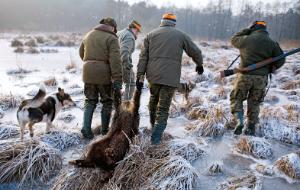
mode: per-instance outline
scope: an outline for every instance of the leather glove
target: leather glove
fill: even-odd
[[[143,80],[144,82],[144,77],[142,76],[138,76],[136,82],[136,89],[140,91],[142,90],[144,84]]]
[[[199,75],[203,74],[204,70],[202,64],[201,66],[197,66],[196,69],[196,73],[197,71]]]
[[[115,90],[119,90],[119,92],[122,88],[122,82],[118,81],[114,81],[113,84],[113,89]]]

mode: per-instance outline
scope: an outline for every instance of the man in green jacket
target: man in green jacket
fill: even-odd
[[[203,73],[202,61],[203,62],[202,54],[200,50],[185,33],[175,28],[176,22],[176,16],[173,14],[164,14],[161,23],[160,27],[148,33],[144,40],[142,51],[141,50],[138,66],[136,86],[138,90],[144,86],[140,79],[142,77],[146,74],[147,79],[149,83],[151,97],[150,98],[149,106],[150,116],[150,122],[152,127],[151,144],[159,144],[163,133],[166,127],[169,113],[169,109],[175,89],[179,86],[181,73],[181,65],[183,50],[190,56],[197,65],[196,70],[199,74]]]
[[[81,130],[84,137],[90,139],[94,136],[91,130],[92,117],[100,96],[103,106],[101,112],[101,132],[104,136],[107,133],[110,121],[113,103],[114,101],[116,109],[120,104],[121,100],[122,76],[122,67],[120,57],[120,49],[117,36],[116,37],[117,25],[114,19],[110,18],[103,18],[98,26],[86,34],[81,44],[79,51],[81,59],[84,61],[83,71],[84,93],[86,97],[85,102],[84,109],[83,126]],[[112,93],[114,93],[114,100],[113,102]]]
[[[266,92],[266,88],[268,81],[268,74],[281,67],[284,63],[286,59],[282,59],[272,64],[244,74],[238,74],[232,91],[230,95],[231,111],[237,123],[234,132],[235,135],[240,135],[244,126],[244,120],[243,101],[247,100],[247,124],[245,134],[255,136],[255,126],[259,120],[258,116],[260,111],[260,105],[263,101]],[[255,21],[252,26],[237,33],[232,37],[231,42],[234,47],[239,49],[241,58],[240,68],[243,68],[271,57],[277,56],[283,53],[279,45],[270,38],[266,28],[266,23],[263,21]]]
[[[134,92],[135,86],[135,75],[132,68],[133,67],[132,63],[132,59],[131,56],[135,49],[135,41],[137,38],[138,33],[141,31],[141,26],[137,21],[133,21],[129,24],[128,28],[126,28],[118,32],[117,34],[119,38],[120,49],[121,53],[121,57],[123,69],[123,82],[125,83],[125,87],[124,100],[131,100],[132,97]]]

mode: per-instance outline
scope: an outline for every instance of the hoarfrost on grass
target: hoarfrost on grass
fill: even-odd
[[[60,149],[58,150],[63,150],[72,146],[80,144],[81,141],[80,134],[76,132],[55,131],[53,131],[48,134],[45,134],[41,136],[41,140],[46,143],[55,148]]]

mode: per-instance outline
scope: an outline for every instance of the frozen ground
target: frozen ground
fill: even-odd
[[[205,44],[199,45],[204,55],[204,65],[205,71],[202,76],[198,76],[194,70],[195,66],[190,59],[184,57],[182,71],[182,81],[189,81],[196,82],[196,87],[192,92],[189,99],[193,104],[187,106],[182,100],[181,95],[176,95],[177,103],[175,101],[172,107],[177,113],[169,119],[167,131],[175,137],[174,142],[184,139],[198,145],[205,153],[201,156],[192,156],[192,165],[199,174],[199,183],[195,189],[216,189],[230,177],[238,177],[246,174],[250,171],[258,178],[262,188],[268,190],[283,189],[287,190],[300,189],[300,183],[296,180],[285,180],[288,178],[277,175],[267,176],[257,173],[252,166],[256,164],[272,165],[279,157],[298,151],[300,146],[300,127],[299,123],[300,97],[300,54],[289,57],[284,67],[273,77],[270,90],[266,98],[266,103],[262,106],[260,127],[258,131],[261,139],[272,147],[272,156],[265,159],[259,159],[247,154],[236,151],[235,146],[239,141],[239,137],[233,136],[231,130],[226,129],[226,123],[230,120],[229,95],[234,77],[227,78],[222,81],[218,79],[219,71],[225,69],[231,61],[238,55],[238,51],[232,48],[223,42],[208,42],[208,46]],[[78,46],[68,47],[61,47],[52,41],[38,45],[37,50],[46,49],[57,50],[50,53],[43,53],[35,54],[21,53],[15,54],[10,42],[18,35],[6,34],[0,34],[0,91],[3,96],[16,97],[13,102],[17,104],[20,98],[30,98],[38,89],[39,83],[48,80],[47,93],[56,92],[57,87],[64,87],[65,91],[71,93],[73,99],[77,102],[77,107],[66,109],[60,112],[54,123],[56,127],[52,131],[60,131],[69,132],[75,135],[74,143],[64,147],[60,146],[60,138],[64,138],[64,135],[47,140],[56,144],[64,158],[63,162],[67,168],[67,160],[80,157],[85,143],[76,137],[81,127],[83,102],[84,98],[82,88],[81,74],[82,62],[78,55]],[[5,127],[11,123],[16,125],[16,109],[13,105],[7,108],[6,104],[0,104],[0,127]],[[149,127],[149,115],[147,107],[149,96],[147,84],[142,94],[141,119],[140,127]],[[36,124],[34,128],[36,136],[35,138],[43,138],[45,124]],[[208,175],[207,171],[214,165],[218,165],[222,171],[216,175]],[[99,109],[94,113],[93,126],[100,125]],[[14,125],[12,129],[3,129],[2,131],[12,130],[13,134],[0,140],[4,142],[6,138],[18,138]],[[0,184],[0,189],[13,189],[15,184]],[[133,60],[135,67],[138,60],[139,49],[133,54]],[[191,110],[199,110],[191,119]],[[78,45],[80,37],[73,39]],[[27,36],[23,36],[20,40],[27,41]],[[49,185],[40,188],[50,188]],[[28,132],[24,137],[29,138]],[[54,41],[58,39],[50,38]]]

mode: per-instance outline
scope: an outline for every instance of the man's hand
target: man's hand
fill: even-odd
[[[202,64],[201,66],[197,66],[196,69],[196,73],[197,71],[199,75],[203,74],[204,70]]]
[[[114,102],[115,108],[118,109],[121,103],[121,99],[122,97],[121,92],[122,86],[122,82],[116,81],[113,82],[113,86]]]

